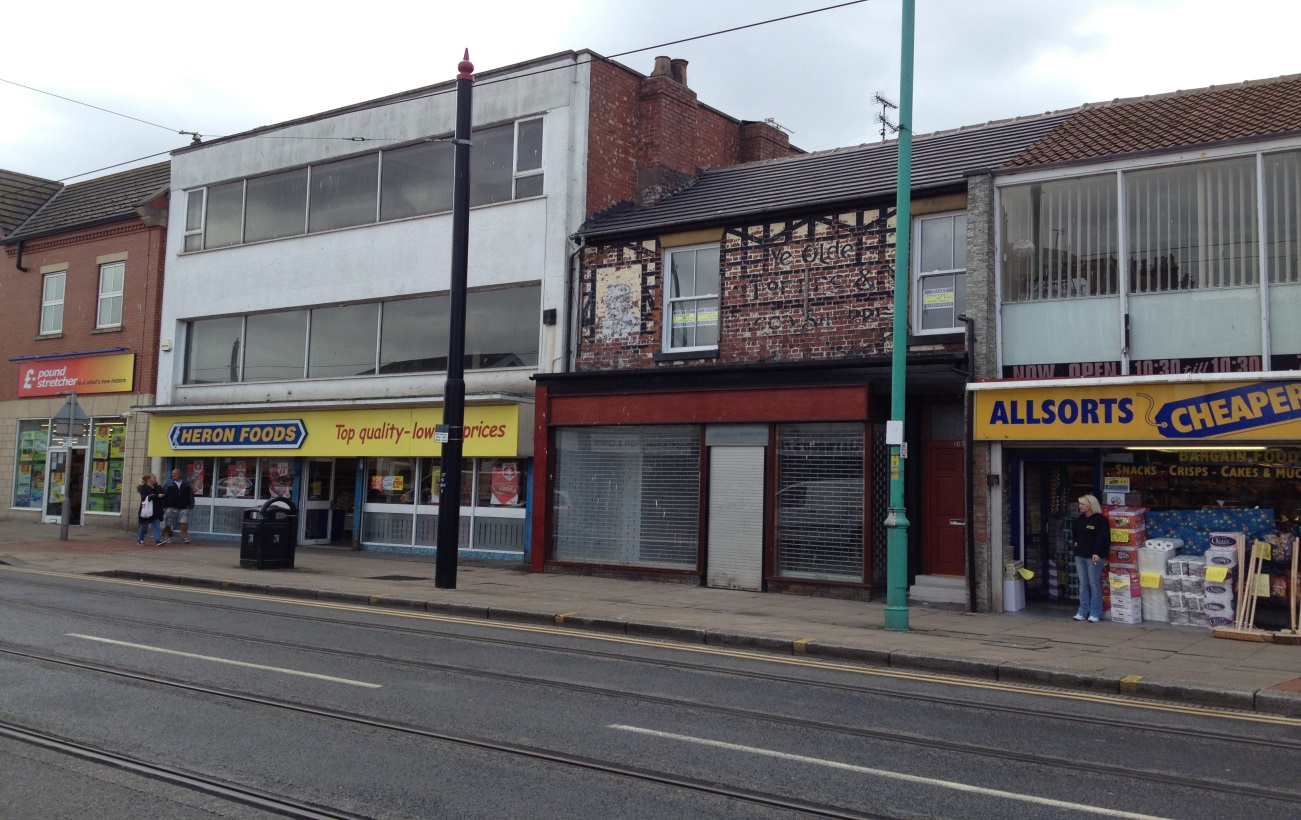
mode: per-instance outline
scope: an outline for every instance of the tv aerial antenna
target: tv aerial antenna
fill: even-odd
[[[873,102],[881,106],[881,110],[874,119],[881,125],[881,138],[883,142],[886,138],[887,132],[894,134],[899,133],[899,126],[888,117],[888,110],[898,109],[898,104],[885,96],[883,92],[878,91],[873,94]]]

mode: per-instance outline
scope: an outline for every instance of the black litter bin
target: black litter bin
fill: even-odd
[[[241,568],[270,569],[293,569],[297,535],[298,514],[296,506],[291,500],[284,498],[272,498],[260,507],[246,510],[243,517],[240,557]]]

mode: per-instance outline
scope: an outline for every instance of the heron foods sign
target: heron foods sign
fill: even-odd
[[[1270,382],[1204,382],[1001,388],[993,385],[976,387],[975,394],[975,438],[985,440],[1108,440],[1184,442],[1206,440],[1301,440],[1301,381],[1274,381]]]
[[[435,438],[443,417],[442,408],[397,408],[380,410],[317,411],[220,416],[153,417],[150,428],[149,455],[222,455],[257,451],[303,456],[378,456],[411,457],[440,455],[442,446]],[[463,453],[468,456],[517,456],[521,425],[519,405],[466,407],[465,413]]]

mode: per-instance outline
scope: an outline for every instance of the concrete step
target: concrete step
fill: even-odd
[[[967,582],[965,578],[953,576],[918,575],[908,594],[909,600],[925,603],[961,604],[968,604]]]

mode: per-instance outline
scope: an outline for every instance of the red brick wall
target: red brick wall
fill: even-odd
[[[662,184],[676,189],[699,168],[729,166],[743,161],[801,153],[790,146],[785,135],[765,123],[744,123],[699,103],[693,90],[668,76],[643,76],[608,61],[595,58],[591,64],[587,198],[587,214],[593,214],[622,202],[638,202],[639,196],[637,173],[639,169],[666,169]],[[744,155],[741,148],[743,130],[751,146]]]
[[[880,356],[889,353],[893,318],[893,236],[886,224],[894,210],[882,208],[802,219],[726,228],[721,245],[720,340],[717,363],[821,360]],[[663,327],[662,250],[653,239],[644,242],[593,246],[584,251],[581,272],[579,370],[614,370],[690,364],[699,360],[654,362],[653,355],[662,350]]]
[[[4,265],[0,272],[0,292],[3,296],[5,321],[0,324],[0,348],[6,352],[0,373],[0,400],[17,399],[19,363],[7,359],[18,356],[43,355],[123,347],[137,355],[133,393],[154,393],[157,375],[157,351],[165,252],[165,228],[145,226],[135,219],[25,242],[22,263],[27,272],[16,270],[16,247],[5,247]],[[125,268],[121,330],[95,331],[99,288],[98,256],[127,252]],[[67,262],[62,334],[39,339],[43,276],[40,267]]]
[[[640,84],[638,75],[604,60],[594,59],[591,63],[591,83],[588,148],[587,211],[588,215],[605,209],[619,202],[630,202],[636,200],[637,139],[639,112],[638,94]]]

